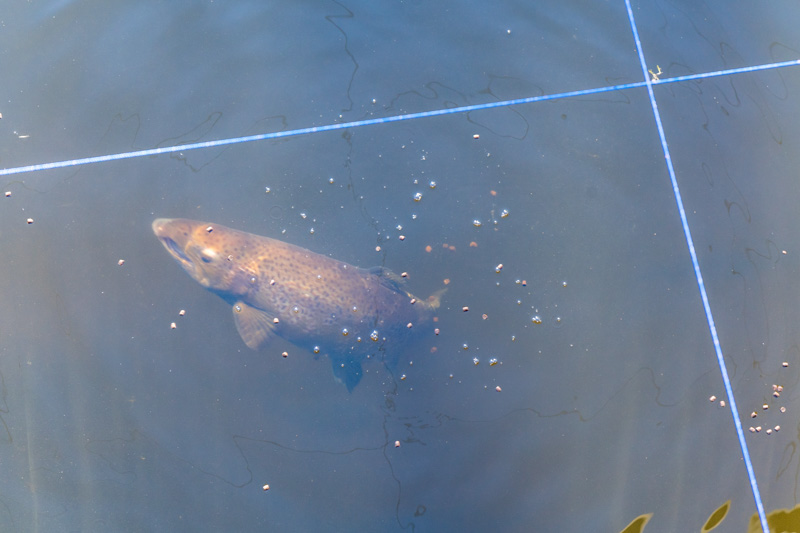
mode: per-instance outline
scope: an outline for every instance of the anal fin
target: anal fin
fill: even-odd
[[[332,365],[334,376],[338,382],[344,383],[348,390],[348,392],[352,392],[353,388],[359,383],[362,377],[362,367],[360,362],[349,359],[331,357]]]

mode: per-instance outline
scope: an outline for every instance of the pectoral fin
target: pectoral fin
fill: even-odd
[[[265,345],[274,333],[274,317],[262,310],[250,306],[240,301],[233,304],[233,314],[237,330],[245,344],[251,349],[256,350]]]

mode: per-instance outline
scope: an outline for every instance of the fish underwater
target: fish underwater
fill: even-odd
[[[351,391],[361,380],[363,359],[381,352],[394,353],[421,331],[439,306],[444,288],[425,300],[417,298],[402,288],[404,279],[385,268],[363,269],[279,240],[231,229],[217,224],[184,219],[158,218],[152,224],[153,232],[172,256],[194,280],[232,305],[235,324],[242,339],[250,349],[261,349],[275,334],[315,354],[329,356],[335,377]]]

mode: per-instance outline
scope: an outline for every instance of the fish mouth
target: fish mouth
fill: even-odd
[[[164,230],[165,226],[166,226],[172,222],[172,219],[166,218],[158,218],[153,221],[151,226],[154,233],[157,237],[162,238],[165,231]]]
[[[160,237],[161,242],[170,253],[179,260],[183,263],[187,263],[191,264],[191,260],[189,258],[173,239],[166,237]]]
[[[152,229],[154,233],[171,255],[183,265],[188,270],[193,263],[181,247],[175,240],[168,236],[168,226],[173,223],[173,219],[163,218],[158,218],[152,222]]]

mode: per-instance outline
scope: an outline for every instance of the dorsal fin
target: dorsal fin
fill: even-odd
[[[403,294],[408,294],[408,293],[403,286],[407,280],[387,268],[378,266],[368,269],[369,273],[379,278],[381,284],[394,291]]]

